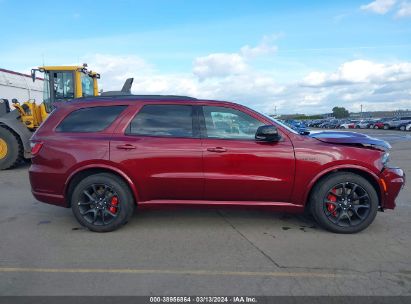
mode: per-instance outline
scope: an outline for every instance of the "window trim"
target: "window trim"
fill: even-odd
[[[128,124],[124,132],[124,136],[140,137],[157,138],[165,138],[170,139],[174,138],[179,139],[200,139],[201,137],[199,128],[198,115],[196,108],[197,106],[193,104],[188,104],[166,103],[168,104],[160,103],[147,103],[140,107],[131,119]],[[157,135],[139,134],[131,133],[131,125],[133,121],[142,110],[147,106],[191,106],[192,130],[192,136],[171,136]]]
[[[203,109],[205,107],[216,107],[225,108],[238,111],[243,113],[260,122],[266,125],[266,122],[261,120],[261,119],[255,117],[246,112],[236,108],[225,105],[198,105],[199,109],[199,119],[200,127],[201,139],[211,140],[240,141],[255,142],[255,138],[250,139],[242,138],[218,138],[208,137],[207,134],[207,130],[205,121],[205,117]]]

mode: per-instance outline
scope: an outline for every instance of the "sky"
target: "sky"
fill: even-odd
[[[306,113],[313,114],[330,112],[334,106],[343,106],[354,112],[359,111],[362,105],[363,111],[382,110],[411,109],[411,0],[306,1],[236,0],[204,1],[184,0],[48,1],[0,0],[0,13],[8,18],[0,32],[0,67],[26,73],[32,68],[42,65],[66,65],[87,63],[90,69],[101,73],[100,87],[105,91],[119,89],[127,77],[134,77],[133,94],[169,94],[188,95],[199,98],[235,101],[268,114]]]

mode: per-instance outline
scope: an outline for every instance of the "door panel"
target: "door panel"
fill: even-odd
[[[221,140],[207,139],[203,139],[204,171],[205,185],[204,194],[206,200],[223,200],[256,201],[288,202],[292,189],[294,177],[294,157],[293,148],[289,140],[285,140],[281,142],[272,144],[260,143],[252,141]],[[215,147],[222,148],[226,150],[225,152],[211,152],[207,150]]]
[[[200,139],[170,138],[125,136],[116,136],[111,140],[110,151],[110,157],[112,161],[118,163],[123,171],[131,178],[138,188],[140,199],[143,201],[158,199],[179,199],[183,200],[192,199],[202,199],[203,190],[202,156]],[[131,145],[130,149],[124,148]]]
[[[143,107],[130,123],[126,134],[115,135],[111,141],[110,148],[110,159],[118,164],[132,179],[139,191],[140,201],[159,200],[165,199],[172,200],[179,200],[202,199],[204,187],[201,141],[199,137],[198,130],[193,114],[192,105],[150,105]]]
[[[204,106],[203,111],[204,115],[203,126],[206,131],[203,135],[202,142],[205,182],[204,195],[205,200],[255,201],[288,202],[291,194],[294,178],[295,163],[293,147],[287,136],[283,133],[281,141],[274,143],[263,143],[253,140],[256,128],[263,123],[252,117],[244,117],[245,113],[236,115],[238,110],[232,111],[224,109],[220,110],[216,107],[208,107]],[[225,139],[208,138],[208,134],[212,137],[222,137]],[[212,127],[212,133],[206,129]],[[230,135],[236,139],[229,139]]]

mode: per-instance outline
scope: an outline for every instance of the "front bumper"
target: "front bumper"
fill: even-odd
[[[394,209],[396,205],[395,201],[400,191],[405,184],[406,178],[405,174],[403,170],[399,168],[391,168],[387,167],[383,169],[380,175],[381,200],[381,207],[385,209]]]

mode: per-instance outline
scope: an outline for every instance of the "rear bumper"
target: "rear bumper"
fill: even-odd
[[[45,173],[40,170],[38,170],[38,166],[32,164],[29,170],[29,176],[31,187],[31,191],[34,197],[39,201],[49,204],[67,207],[66,201],[63,195],[63,191],[60,193],[56,193],[55,189],[60,189],[62,184],[64,186],[63,178],[61,175],[53,173]]]
[[[382,195],[381,198],[382,199],[381,206],[386,209],[394,209],[396,205],[395,201],[400,191],[405,184],[406,179],[405,174],[402,169],[398,168],[384,168],[380,176],[380,182],[382,191],[381,192]]]
[[[63,207],[67,207],[67,204],[63,196],[61,195],[52,194],[48,193],[41,192],[37,192],[33,190],[32,189],[32,193],[35,198],[39,201],[43,202],[44,203],[55,205]]]

